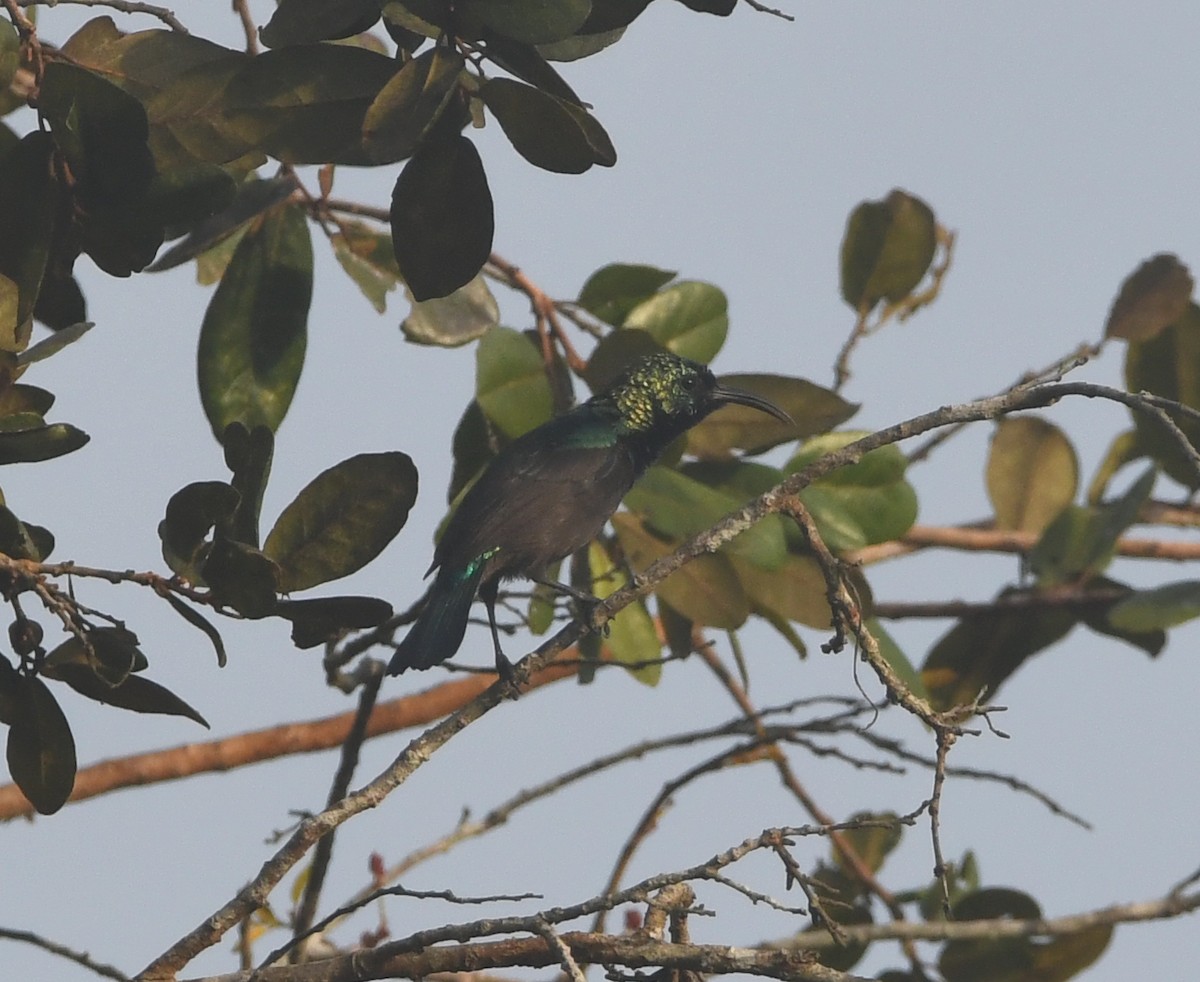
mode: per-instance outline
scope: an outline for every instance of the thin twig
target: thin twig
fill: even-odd
[[[73,962],[103,977],[123,982],[130,982],[130,977],[113,966],[96,961],[87,952],[80,952],[31,932],[0,927],[0,938],[32,945],[52,954]]]
[[[188,30],[177,18],[173,11],[163,7],[134,0],[15,0],[20,7],[55,6],[68,4],[92,7],[104,7],[128,14],[144,14],[157,18],[177,33],[188,34]]]

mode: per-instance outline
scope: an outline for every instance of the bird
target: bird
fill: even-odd
[[[499,585],[503,580],[525,578],[580,598],[595,600],[566,586],[543,581],[544,570],[595,539],[635,482],[675,439],[723,405],[733,403],[751,407],[794,426],[789,414],[759,395],[721,384],[707,366],[669,352],[656,352],[637,359],[602,392],[512,441],[490,461],[447,522],[426,575],[437,573],[422,610],[391,658],[387,673],[396,676],[409,669],[427,669],[454,656],[463,641],[472,603],[478,595],[486,606],[499,676],[512,679],[512,666],[501,649],[495,614]]]

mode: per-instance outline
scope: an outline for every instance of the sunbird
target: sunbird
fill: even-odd
[[[635,482],[674,440],[724,404],[736,403],[757,409],[791,425],[791,416],[769,401],[752,393],[720,384],[707,366],[661,351],[638,359],[603,392],[519,437],[497,454],[462,498],[436,546],[433,561],[426,575],[438,571],[424,607],[391,659],[388,672],[395,676],[410,668],[427,669],[453,656],[463,642],[471,605],[477,595],[485,603],[495,651],[496,669],[503,678],[511,677],[512,666],[502,651],[494,611],[501,581],[522,577],[540,583],[546,568],[575,552],[597,536]],[[557,584],[548,584],[568,593],[576,592]]]

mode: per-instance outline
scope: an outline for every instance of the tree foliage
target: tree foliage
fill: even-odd
[[[633,358],[659,348],[709,363],[735,330],[721,288],[649,265],[615,261],[595,271],[571,298],[551,299],[494,251],[493,197],[471,126],[496,126],[529,165],[565,175],[617,164],[617,149],[562,67],[618,43],[647,0],[325,0],[282,0],[243,52],[169,26],[128,32],[101,14],[56,46],[40,36],[15,3],[0,30],[0,82],[7,87],[0,145],[0,395],[0,463],[38,462],[78,450],[89,437],[73,424],[49,420],[55,397],[23,376],[88,329],[86,297],[74,265],[84,255],[109,277],[149,274],[190,262],[213,289],[199,334],[196,385],[226,469],[144,507],[157,520],[165,569],[140,575],[52,561],[54,534],[0,506],[0,567],[12,621],[0,672],[0,711],[12,779],[35,810],[51,816],[69,800],[78,771],[74,736],[56,695],[64,687],[122,710],[178,715],[208,725],[182,697],[153,681],[135,630],[58,584],[92,576],[152,590],[211,642],[221,663],[237,648],[238,619],[285,621],[297,648],[325,648],[324,671],[373,706],[380,666],[367,657],[405,623],[382,598],[301,595],[366,567],[400,532],[418,495],[418,471],[403,449],[314,463],[319,472],[266,527],[261,514],[278,432],[304,370],[315,249],[329,249],[353,286],[380,312],[398,288],[411,302],[401,327],[414,344],[476,347],[476,390],[455,431],[449,504],[502,446],[610,381]],[[839,393],[854,345],[873,330],[933,302],[951,262],[953,238],[932,204],[900,188],[850,211],[840,250],[840,291],[856,322],[833,388],[769,371],[727,378],[787,409],[792,427],[730,406],[699,425],[633,489],[608,529],[562,571],[565,580],[608,603],[592,619],[566,620],[542,590],[514,601],[534,635],[558,630],[522,668],[524,681],[571,643],[582,680],[614,661],[644,684],[670,686],[670,660],[698,656],[725,633],[742,674],[737,631],[758,620],[803,658],[815,631],[831,650],[859,647],[891,698],[930,725],[938,750],[933,801],[946,775],[945,751],[1016,671],[1077,629],[1105,634],[1155,657],[1175,627],[1200,615],[1200,584],[1184,578],[1137,589],[1108,573],[1134,522],[1153,520],[1153,489],[1166,483],[1200,488],[1200,316],[1188,267],[1173,255],[1152,256],[1121,285],[1100,343],[1125,345],[1126,391],[1060,384],[1060,362],[997,397],[875,433],[845,427],[860,409]],[[985,480],[995,533],[1018,536],[1024,571],[982,608],[964,612],[923,657],[913,657],[882,628],[869,585],[872,556],[915,532],[919,496],[907,473],[921,457],[898,444],[921,433],[979,420],[996,421]],[[937,864],[934,880],[885,891],[877,876],[915,816],[881,810],[835,823],[813,813],[832,846],[816,870],[800,870],[789,850],[803,829],[747,841],[746,851],[771,850],[804,893],[807,917],[781,950],[813,950],[811,975],[797,962],[766,972],[781,978],[850,978],[879,915],[931,925],[1042,921],[1040,905],[1025,891],[985,884],[974,853]],[[1102,955],[1115,920],[1060,931],[938,936],[937,976],[950,982],[1070,979]],[[1035,410],[1074,394],[1123,402],[1132,419],[1080,500],[1080,462],[1067,432]],[[717,770],[738,754],[767,756],[788,774],[781,744],[810,726],[836,732],[863,726],[865,707],[802,722],[749,715],[726,734],[741,741],[700,767]],[[332,193],[339,167],[379,167],[394,177],[390,205],[339,201]],[[271,920],[262,897],[231,905],[230,918],[303,938],[313,919]],[[495,284],[527,293],[536,316],[525,331],[500,325]],[[691,963],[679,952],[609,962],[717,972],[724,963],[697,948]],[[367,944],[384,958],[435,951],[436,932],[394,946]],[[376,780],[341,819],[296,833],[305,849],[369,802]],[[612,886],[587,914],[651,894]],[[928,978],[910,951],[889,982]],[[166,952],[156,969],[173,975],[187,962],[187,946]],[[684,0],[693,11],[725,16],[734,3]],[[673,942],[686,945],[686,904],[673,910]],[[382,780],[394,787],[407,774],[404,756]],[[228,925],[220,916],[199,946],[214,944]],[[433,729],[409,761],[442,745]],[[418,960],[402,970],[417,975],[443,969]]]

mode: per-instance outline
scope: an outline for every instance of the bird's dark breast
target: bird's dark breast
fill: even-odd
[[[483,578],[537,575],[545,567],[578,550],[597,535],[638,476],[638,467],[628,449],[618,444],[603,447],[544,445],[518,449],[497,459],[466,495],[437,548],[436,563],[455,568],[494,549]]]

